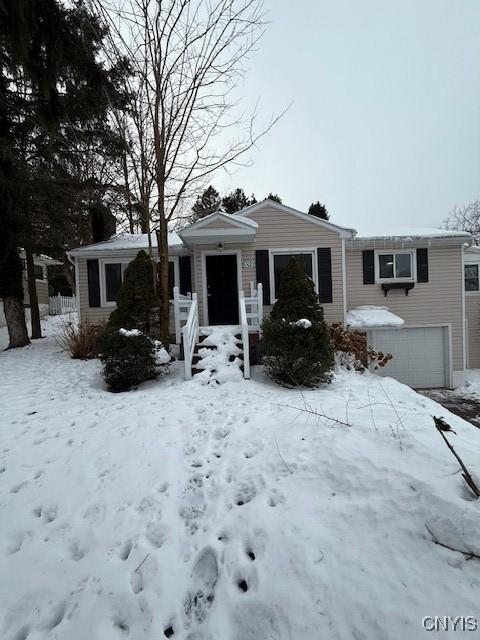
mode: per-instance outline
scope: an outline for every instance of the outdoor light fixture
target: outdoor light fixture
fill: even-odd
[[[217,245],[217,249],[218,251],[222,251],[224,247],[223,244],[224,243],[219,242]]]

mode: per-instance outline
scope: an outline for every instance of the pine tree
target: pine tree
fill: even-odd
[[[232,214],[254,204],[257,202],[253,193],[248,199],[243,189],[237,188],[230,193],[223,197],[222,202],[222,208],[225,213]]]
[[[197,199],[192,208],[192,215],[189,221],[192,223],[204,217],[221,209],[221,200],[219,194],[211,184]]]
[[[326,207],[318,201],[311,204],[308,210],[308,214],[328,221],[330,216]]]
[[[266,199],[274,201],[278,203],[283,203],[279,195],[278,197],[278,194],[269,193],[269,194]]]
[[[306,274],[301,263],[292,258],[283,271],[277,300],[273,307],[270,317],[264,320],[262,327],[263,334],[262,347],[266,371],[274,381],[285,386],[316,386],[330,381],[331,377],[330,371],[333,365],[333,352],[330,340],[330,334],[324,319],[323,310],[318,301],[313,282]]]
[[[155,300],[152,263],[145,251],[140,250],[134,260],[129,263],[123,275],[123,281],[117,296],[117,308],[111,313],[108,326],[129,329],[139,329],[148,333],[150,329],[150,321],[152,310],[155,306]]]

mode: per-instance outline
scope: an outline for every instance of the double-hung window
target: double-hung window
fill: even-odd
[[[474,263],[470,264],[464,264],[464,272],[465,292],[479,292],[479,263]]]
[[[272,304],[277,298],[282,276],[284,269],[292,258],[296,259],[303,267],[305,272],[314,282],[317,290],[317,279],[315,273],[315,250],[297,251],[276,251],[274,250],[270,252],[270,262],[271,300]]]
[[[390,251],[387,250],[377,253],[377,261],[376,265],[377,275],[377,281],[381,282],[404,281],[414,281],[415,275],[414,253],[411,251]]]

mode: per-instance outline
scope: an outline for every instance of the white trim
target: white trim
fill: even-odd
[[[464,297],[467,296],[477,296],[480,292],[480,261],[465,260],[464,252],[462,250],[462,262],[463,284],[462,288]],[[479,283],[479,289],[472,291],[467,291],[465,287],[465,266],[477,266],[478,271]],[[465,310],[464,313],[465,316]]]
[[[78,318],[78,323],[81,324],[81,314],[80,293],[79,272],[78,259],[74,258],[75,282],[75,286],[76,290],[75,293],[76,303]],[[71,261],[69,256],[68,258],[70,262]]]
[[[466,320],[465,297],[465,273],[464,252],[465,251],[461,250],[462,274],[463,283],[461,288],[462,294],[462,320],[463,318],[462,327],[463,336],[462,345],[462,351],[463,369],[465,370],[467,367],[467,355],[466,332]],[[477,267],[477,275],[479,275],[480,268]]]
[[[343,294],[342,298],[343,304],[343,324],[345,328],[347,325],[346,319],[347,315],[347,287],[346,264],[346,255],[345,246],[346,244],[345,239],[342,238],[341,250],[342,260],[342,280]]]
[[[245,229],[245,227],[256,229],[258,225],[255,221],[247,219],[243,220],[240,218],[220,211],[216,211],[206,216],[181,230],[179,234],[187,233],[204,227],[217,220],[226,221],[234,227]]]
[[[469,363],[470,358],[469,349],[469,322],[468,318],[464,318],[464,333],[465,341],[464,339],[465,351],[465,369],[469,369],[470,368]]]
[[[319,292],[318,277],[317,248],[315,247],[303,247],[301,248],[279,248],[269,249],[269,273],[270,295],[270,304],[273,305],[276,301],[276,297],[274,271],[274,255],[307,254],[312,255],[312,278],[317,296]]]
[[[218,251],[206,250],[201,252],[201,261],[202,283],[203,311],[204,325],[208,326],[209,322],[208,313],[208,295],[207,284],[206,261],[207,256],[237,255],[237,295],[242,289],[242,276],[241,255],[241,251],[239,248],[234,250],[226,250]]]
[[[387,250],[375,250],[375,284],[392,283],[403,283],[416,282],[417,280],[416,250],[406,249],[404,250],[398,249]],[[382,255],[391,255],[395,256],[399,254],[411,254],[411,269],[412,275],[409,277],[396,278],[398,277],[388,278],[380,278],[380,270],[379,257]],[[394,273],[395,271],[395,257],[394,259]]]
[[[332,223],[300,211],[269,199],[265,199],[242,210],[233,214],[233,216],[244,217],[248,217],[262,209],[267,208],[272,208],[287,214],[289,214],[315,225],[323,227],[325,229],[338,233],[341,237],[348,238],[353,238],[356,234],[356,230],[339,226]]]
[[[418,329],[441,328],[447,329],[445,333],[447,342],[445,352],[445,382],[446,388],[454,388],[453,357],[452,332],[452,323],[440,323],[436,324],[427,324],[429,325],[415,324],[404,325],[401,327],[383,327],[367,330],[367,339],[375,350],[376,347],[375,342],[375,332],[380,331],[404,331],[410,329]]]

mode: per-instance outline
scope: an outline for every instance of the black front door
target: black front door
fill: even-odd
[[[223,255],[206,255],[206,262],[207,295],[208,307],[208,323],[211,325],[225,325],[238,324],[238,297],[237,274],[237,256],[234,254]]]

